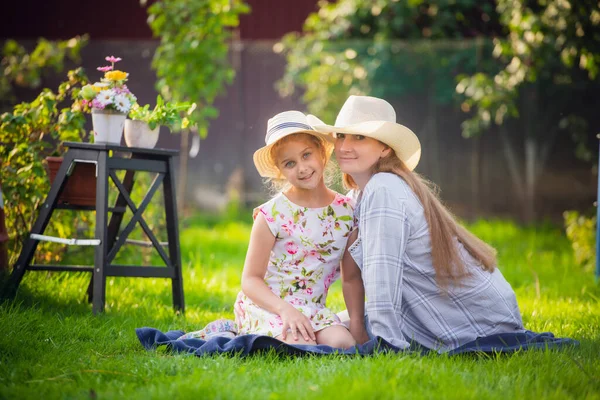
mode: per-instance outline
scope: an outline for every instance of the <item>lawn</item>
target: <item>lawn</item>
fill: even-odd
[[[579,340],[581,346],[560,351],[529,351],[511,355],[425,356],[398,354],[382,354],[370,357],[349,357],[337,356],[292,358],[269,353],[242,358],[237,356],[199,357],[143,350],[134,333],[135,327],[150,326],[164,331],[173,329],[196,330],[214,319],[233,316],[231,306],[237,293],[250,227],[243,223],[210,223],[198,219],[187,221],[181,234],[186,310],[185,315],[177,315],[172,311],[170,281],[164,279],[114,278],[107,282],[107,306],[105,314],[93,316],[84,296],[90,276],[80,273],[60,273],[30,272],[25,276],[15,302],[0,305],[0,399],[87,398],[91,399],[134,398],[233,398],[258,399],[323,398],[511,398],[600,399],[600,290],[592,274],[575,265],[569,243],[559,229],[551,227],[521,228],[509,222],[480,222],[470,226],[473,231],[498,249],[501,269],[516,290],[526,328],[536,331],[549,331]],[[344,308],[339,281],[330,294],[328,305],[336,311]]]

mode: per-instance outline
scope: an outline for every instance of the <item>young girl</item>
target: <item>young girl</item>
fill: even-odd
[[[442,352],[454,349],[477,338],[500,333],[520,333],[525,332],[514,292],[497,267],[494,249],[470,233],[456,221],[421,177],[413,171],[421,155],[420,142],[411,130],[397,123],[394,108],[384,100],[365,96],[351,96],[340,111],[335,126],[314,126],[318,131],[335,134],[336,158],[344,175],[344,183],[359,195],[355,216],[358,220],[358,237],[352,245],[349,241],[349,256],[345,256],[343,264],[343,289],[350,319],[350,329],[357,341],[362,343],[368,339],[367,332],[382,337],[398,347],[405,348],[412,342]]]
[[[269,120],[266,138],[266,146],[255,152],[253,159],[259,174],[275,183],[285,183],[283,191],[255,210],[253,227],[242,276],[242,289],[237,298],[235,310],[240,334],[258,334],[272,336],[291,344],[323,344],[339,348],[349,348],[356,342],[334,312],[325,307],[329,286],[339,277],[339,267],[349,234],[353,227],[353,207],[350,199],[327,188],[324,179],[324,170],[333,149],[332,138],[314,131],[302,112],[288,111],[279,114]]]

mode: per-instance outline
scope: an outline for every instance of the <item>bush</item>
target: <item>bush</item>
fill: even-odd
[[[571,243],[573,249],[576,262],[580,265],[587,271],[591,271],[595,268],[596,256],[596,240],[595,236],[596,230],[596,217],[587,217],[581,214],[577,211],[564,211],[564,216],[566,232],[568,238]]]
[[[45,157],[58,151],[57,144],[64,140],[72,140],[81,141],[85,134],[85,116],[79,108],[79,103],[74,101],[82,85],[87,83],[87,78],[81,68],[68,72],[68,80],[59,85],[57,93],[45,88],[32,102],[17,104],[12,111],[4,113],[0,118],[0,178],[5,199],[5,207],[9,236],[9,263],[13,264],[20,253],[22,244],[37,216],[37,208],[43,203],[50,187],[44,164]],[[67,217],[52,221],[49,227],[51,231],[59,232],[61,237],[70,235],[77,223]],[[46,251],[42,258],[48,261],[57,255]]]

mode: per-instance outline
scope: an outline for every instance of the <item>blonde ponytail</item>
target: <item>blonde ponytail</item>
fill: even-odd
[[[460,255],[455,240],[459,241],[473,258],[478,261],[483,270],[493,272],[496,265],[496,253],[495,249],[474,235],[457,222],[455,218],[441,202],[433,184],[422,177],[417,173],[409,170],[405,165],[395,154],[392,150],[388,156],[380,159],[373,167],[373,173],[382,172],[394,173],[405,181],[413,191],[421,202],[429,228],[432,252],[432,260],[438,283],[443,287],[450,283],[459,283],[461,279],[469,274],[464,261]],[[357,185],[350,175],[343,173],[343,183],[346,188],[358,189]]]

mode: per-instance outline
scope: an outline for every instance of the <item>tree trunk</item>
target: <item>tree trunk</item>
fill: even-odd
[[[504,155],[507,163],[507,167],[518,199],[521,205],[525,197],[525,189],[520,166],[514,147],[509,138],[506,127],[503,125],[498,127],[499,134],[502,142]]]
[[[430,122],[430,153],[429,157],[432,169],[432,175],[431,180],[440,186],[442,180],[440,169],[439,143],[438,134],[437,115],[438,113],[435,95],[435,89],[433,79],[435,78],[431,77],[430,78],[428,105],[428,118]]]
[[[523,131],[519,134],[523,135],[524,159],[522,164],[518,158],[515,149],[508,136],[508,128],[503,125],[498,127],[509,172],[516,191],[520,206],[522,219],[526,222],[532,222],[537,218],[536,205],[538,184],[557,137],[560,130],[554,118],[555,116],[553,110],[548,110],[546,105],[541,104],[538,86],[532,85],[523,89],[519,103],[520,113],[523,117],[519,121]]]
[[[537,180],[538,175],[537,170],[538,165],[537,154],[538,145],[535,139],[531,137],[526,137],[525,142],[525,187],[523,209],[522,207],[524,221],[529,223],[535,220],[536,215],[535,211]]]
[[[470,218],[476,218],[480,212],[480,202],[481,192],[480,188],[481,180],[481,171],[482,167],[481,162],[481,140],[478,136],[471,139],[472,143],[471,154],[471,203]]]
[[[524,89],[522,106],[525,126],[524,138],[525,196],[522,210],[524,222],[530,223],[534,221],[536,217],[536,195],[538,179],[543,168],[540,150],[539,140],[545,132],[540,132],[540,117],[538,89],[538,84],[533,84],[528,86]]]

